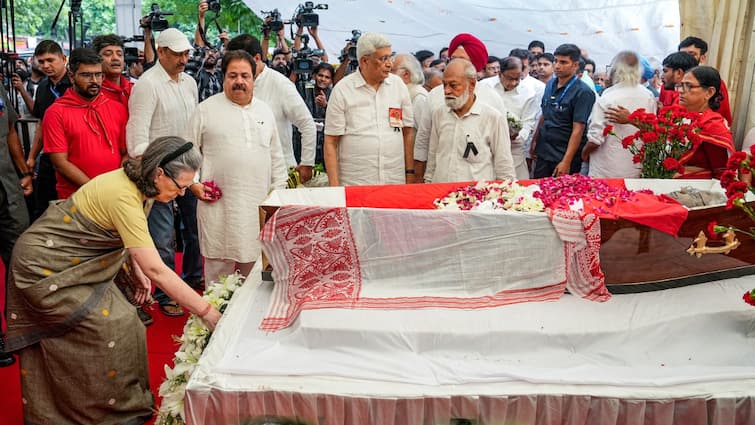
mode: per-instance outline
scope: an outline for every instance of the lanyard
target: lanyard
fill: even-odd
[[[562,92],[559,97],[554,104],[554,106],[560,106],[560,103],[570,88],[575,82],[577,79],[576,75],[572,77],[572,78],[569,82],[565,87],[565,88]],[[558,80],[554,78],[553,82],[553,86],[557,85]],[[548,98],[552,97],[550,95],[552,91],[553,87],[551,87],[548,94],[549,94]]]
[[[61,96],[60,93],[57,92],[52,84],[50,84],[49,88],[54,97],[57,99]]]

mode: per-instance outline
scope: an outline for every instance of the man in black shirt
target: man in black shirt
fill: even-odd
[[[40,69],[46,76],[40,83],[37,89],[32,115],[41,122],[47,109],[73,85],[67,75],[66,58],[61,47],[57,42],[50,40],[44,40],[37,45],[34,55]],[[32,218],[34,220],[42,215],[50,202],[57,199],[55,171],[48,155],[44,153],[40,157],[37,166],[37,177],[34,188],[35,200],[35,206]],[[26,162],[33,169],[37,158],[42,149],[42,131],[37,131]]]

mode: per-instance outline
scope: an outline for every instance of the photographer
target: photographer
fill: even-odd
[[[357,30],[352,30],[352,38],[347,40],[345,47],[341,50],[341,56],[339,57],[340,63],[336,71],[333,84],[338,83],[342,78],[358,69],[358,60],[356,57],[356,48],[358,40],[361,35],[361,31]]]
[[[201,102],[213,95],[222,91],[223,74],[217,64],[221,54],[219,49],[208,45],[206,34],[205,17],[207,12],[210,8],[207,0],[200,0],[198,7],[198,24],[195,33],[194,41],[195,43],[195,51],[200,53],[194,57],[201,61],[193,75],[198,84],[199,102]],[[220,44],[223,48],[228,42],[229,38],[226,30],[219,33]],[[219,10],[219,3],[214,9],[216,17]]]
[[[324,125],[327,105],[333,85],[333,78],[335,74],[335,70],[333,66],[328,63],[323,61],[313,68],[313,80],[297,85],[303,89],[300,93],[312,115],[315,122],[317,133],[317,138],[315,160],[315,164],[324,164],[323,148],[324,144]],[[294,130],[293,136],[294,150],[297,161],[301,156],[301,135],[296,127]]]
[[[262,28],[263,38],[261,45],[264,57],[263,58],[264,62],[268,63],[267,55],[269,50],[270,34],[275,31],[276,34],[276,45],[275,50],[281,53],[285,58],[287,64],[291,58],[291,52],[285,38],[285,31],[277,9],[265,18]]]
[[[314,55],[310,56],[315,61],[314,65],[317,66],[321,62],[328,62],[328,56],[324,49],[323,45],[319,37],[318,32],[318,26],[308,26],[307,30],[314,41],[317,49],[322,52],[321,56]],[[297,51],[300,50],[302,42],[303,27],[297,24],[297,31],[295,36],[294,41],[293,49]]]

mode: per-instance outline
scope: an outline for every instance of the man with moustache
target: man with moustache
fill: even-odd
[[[211,190],[200,183],[192,184],[191,190],[201,202],[198,207],[198,220],[201,252],[205,258],[205,282],[216,280],[222,275],[229,275],[238,269],[244,276],[248,275],[261,252],[261,246],[257,238],[259,225],[258,206],[272,189],[284,189],[287,184],[286,164],[278,138],[277,126],[271,109],[262,101],[253,96],[256,64],[251,55],[241,49],[225,53],[222,61],[223,91],[209,98],[198,106],[191,120],[192,134],[191,138],[202,152],[201,180],[215,182],[222,190],[222,196],[218,201],[207,196]]]
[[[60,199],[66,199],[81,186],[96,176],[120,167],[126,153],[125,138],[125,128],[128,117],[126,107],[118,101],[114,101],[100,92],[104,76],[101,57],[91,48],[77,48],[72,51],[69,61],[69,76],[73,82],[73,87],[67,91],[47,110],[41,126],[45,151],[49,154],[56,172],[57,192]]]
[[[123,74],[125,65],[124,52],[124,44],[121,38],[115,34],[99,35],[93,39],[91,47],[95,50],[102,59],[102,69],[104,73],[104,78],[102,81],[101,91],[103,95],[122,104],[127,108],[129,99],[133,85],[129,78]]]
[[[477,101],[475,91],[477,71],[472,63],[464,59],[453,59],[449,64],[444,74],[443,82],[446,107],[436,109],[433,113],[433,122],[425,180],[427,182],[445,182],[514,179],[515,175],[511,154],[508,130],[505,117],[500,112],[485,104]]]
[[[192,47],[185,35],[175,28],[169,28],[161,32],[157,42],[158,61],[140,77],[134,85],[129,102],[129,117],[126,129],[126,139],[129,157],[140,157],[151,141],[164,136],[177,136],[189,139],[190,119],[198,102],[197,85],[193,78],[184,72]],[[192,286],[200,286],[202,278],[202,264],[198,242],[196,218],[197,199],[187,190],[185,195],[176,198],[184,228],[183,279]],[[175,269],[174,225],[173,204],[155,201],[148,217],[149,230],[163,262],[171,269]],[[181,316],[185,312],[158,287],[153,296],[167,316]]]
[[[359,69],[343,78],[333,89],[326,114],[324,155],[330,186],[393,184],[413,183],[415,176],[413,165],[413,112],[408,90],[402,80],[391,72],[393,58],[390,41],[380,33],[365,33],[359,39],[356,46]]]

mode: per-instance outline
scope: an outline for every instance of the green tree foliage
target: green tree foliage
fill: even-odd
[[[52,38],[61,42],[67,41],[69,0],[65,0],[55,32],[51,32],[52,23],[61,4],[59,0],[15,0],[15,13],[16,35],[36,36],[42,38]],[[242,0],[221,0],[221,11],[216,22],[232,36],[242,33],[260,34],[261,19],[248,8]],[[115,11],[114,0],[84,0],[81,7],[87,38],[97,35],[115,32]],[[165,17],[171,25],[178,28],[191,37],[196,27],[198,2],[194,0],[155,0],[161,10],[167,12],[174,12],[174,15]],[[208,36],[210,42],[216,42],[218,32],[213,20],[215,14],[209,11],[206,16]],[[143,15],[149,14],[152,1],[143,0]]]

